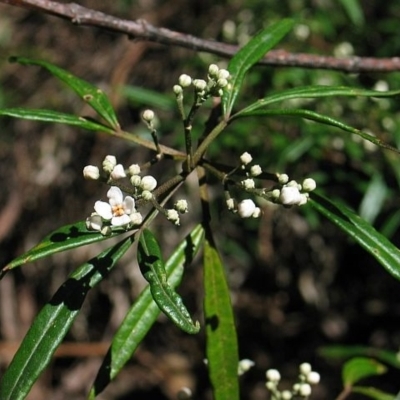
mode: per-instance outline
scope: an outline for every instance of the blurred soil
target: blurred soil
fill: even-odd
[[[298,211],[266,207],[260,223],[248,225],[222,212],[218,216],[219,239],[229,274],[237,322],[241,358],[251,358],[257,366],[242,378],[243,399],[259,400],[268,398],[264,386],[264,371],[269,368],[278,368],[284,377],[283,385],[290,385],[296,378],[298,365],[307,360],[323,376],[312,399],[333,399],[340,392],[340,364],[324,360],[316,351],[320,346],[332,344],[360,344],[395,350],[400,345],[400,333],[397,322],[400,312],[398,284],[356,246],[347,240],[329,223],[323,222],[319,229],[312,229]],[[206,65],[193,51],[137,41],[93,28],[75,26],[58,18],[0,4],[0,105],[53,109],[80,115],[91,115],[91,111],[46,72],[37,68],[8,63],[7,58],[12,55],[42,58],[58,65],[104,89],[111,97],[126,131],[143,131],[140,119],[141,105],[127,104],[117,89],[126,83],[165,92],[172,87],[180,73]],[[124,165],[147,160],[152,156],[149,152],[104,135],[95,135],[67,127],[2,118],[0,124],[0,266],[5,264],[31,247],[57,227],[83,219],[92,212],[94,201],[105,197],[105,187],[82,179],[82,168],[89,164],[99,165],[106,154],[114,154]],[[113,335],[129,307],[145,284],[136,267],[134,252],[130,252],[106,280],[90,294],[66,341],[46,372],[34,387],[29,399],[75,400],[84,399]],[[177,390],[183,386],[194,387],[197,399],[210,399],[204,363],[204,334],[190,336],[182,333],[164,318],[160,318],[123,372],[99,398],[103,400],[121,399],[174,399]],[[104,248],[103,243],[60,254],[9,272],[0,283],[0,369],[4,370],[35,316],[73,269]],[[86,0],[79,4],[129,19],[144,18],[153,24],[206,38],[220,39],[222,26],[227,19],[235,19],[242,5],[238,2],[227,2],[168,0],[100,2]],[[201,265],[199,260],[187,270],[180,291],[195,319],[201,319],[202,298]],[[157,235],[164,244],[165,256],[199,219],[199,211],[195,211],[178,229],[159,218],[157,222]],[[379,381],[379,387],[390,392],[399,391],[391,370],[387,378]],[[186,192],[196,206],[196,190]],[[240,243],[238,257],[233,252],[234,240]],[[160,167],[154,167],[155,175],[162,176]],[[174,140],[167,134],[165,143]]]

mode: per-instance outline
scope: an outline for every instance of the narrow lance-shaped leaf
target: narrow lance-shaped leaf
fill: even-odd
[[[381,98],[397,96],[400,95],[400,90],[384,91],[377,91],[359,88],[340,86],[332,86],[316,85],[314,86],[307,86],[285,90],[269,95],[264,98],[259,100],[236,113],[236,114],[231,117],[234,118],[255,112],[256,110],[261,109],[271,104],[293,99],[306,98],[312,98],[331,97],[342,96],[357,97],[355,96]]]
[[[150,291],[150,287],[148,285],[142,292],[130,309],[121,325],[113,338],[111,347],[104,359],[92,388],[90,392],[89,399],[94,399],[117,375],[135,351],[157,318],[160,313],[160,309],[154,301]],[[167,261],[165,266],[170,286],[174,288],[179,285],[183,275],[184,268],[190,264],[202,245],[204,237],[204,231],[199,224],[191,233],[175,250]]]
[[[179,327],[186,332],[191,334],[198,333],[200,329],[199,323],[194,324],[189,313],[184,305],[180,296],[172,289],[167,280],[167,275],[162,257],[160,248],[156,239],[152,233],[148,230],[144,230],[141,235],[138,246],[138,263],[143,275],[150,285],[150,289],[154,300],[162,311]]]
[[[5,400],[21,400],[25,398],[34,383],[49,363],[53,354],[69,330],[81,308],[87,293],[105,277],[130,247],[133,241],[133,237],[128,237],[81,266],[71,274],[69,278],[59,289],[53,297],[42,309],[35,319],[3,377],[0,383],[0,399]]]
[[[7,116],[30,120],[45,122],[58,123],[76,126],[83,129],[97,131],[101,131],[109,133],[113,133],[113,129],[98,122],[82,117],[50,110],[38,109],[10,108],[6,109],[0,109],[0,116]]]
[[[50,63],[45,61],[20,57],[11,57],[10,62],[17,62],[24,65],[33,65],[40,66],[48,70],[53,75],[62,81],[79,95],[83,101],[87,103],[114,129],[119,129],[119,124],[115,113],[110,101],[104,92],[90,83],[75,76],[69,72]]]
[[[397,394],[392,394],[384,392],[378,389],[373,387],[353,386],[351,390],[353,394],[354,393],[359,393],[364,395],[370,398],[370,399],[381,400],[400,400],[400,393],[396,395]]]
[[[313,121],[338,128],[356,135],[380,147],[388,149],[400,153],[400,151],[392,146],[384,142],[378,138],[344,123],[336,119],[310,110],[302,109],[258,109],[251,112],[241,113],[237,115],[237,118],[241,117],[260,116],[286,116],[297,117]]]
[[[232,307],[230,299],[230,295],[224,268],[210,232],[207,232],[204,251],[204,309],[206,325],[206,344],[207,364],[210,380],[213,386],[214,400],[239,400],[238,372],[238,351],[237,338]]]
[[[310,203],[313,207],[344,231],[376,259],[391,275],[400,280],[400,250],[390,242],[387,238],[382,235],[373,227],[355,213],[343,205],[337,202],[333,202],[320,195],[313,193],[311,196]]]
[[[370,376],[384,374],[387,370],[386,366],[373,359],[368,358],[364,357],[358,357],[351,359],[344,364],[342,371],[342,376],[343,384],[346,388],[352,386],[360,380]]]
[[[248,70],[255,64],[287,34],[292,29],[294,22],[289,19],[283,19],[278,22],[269,26],[254,37],[242,48],[238,51],[228,64],[228,69],[232,77],[230,84],[231,88],[225,91],[222,100],[225,117],[229,117],[235,101],[241,88],[245,76]]]
[[[115,231],[110,234],[112,235],[105,236],[98,232],[91,231],[87,230],[85,221],[81,221],[74,224],[66,225],[52,232],[48,235],[39,243],[27,252],[16,258],[4,267],[0,273],[3,274],[9,270],[22,265],[51,255],[59,252],[64,251],[85,245],[105,240],[120,234],[123,232],[119,231]]]

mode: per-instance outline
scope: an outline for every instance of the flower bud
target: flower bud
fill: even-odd
[[[133,175],[130,179],[131,184],[135,187],[139,187],[141,184],[141,182],[142,178],[138,175]]]
[[[135,226],[140,225],[143,221],[143,216],[138,212],[134,212],[130,214],[131,223]]]
[[[85,166],[83,170],[83,175],[85,179],[98,180],[100,176],[99,168],[95,166],[89,165],[87,166]]]
[[[219,67],[215,64],[210,64],[208,71],[208,73],[211,78],[218,77],[219,69]]]
[[[312,368],[310,364],[306,362],[304,363],[302,363],[299,367],[299,371],[301,375],[307,376],[312,370]]]
[[[168,210],[166,215],[168,220],[172,222],[174,222],[175,225],[179,225],[180,221],[178,212],[174,209],[170,209]]]
[[[174,85],[173,87],[173,91],[177,96],[182,94],[183,90],[181,86],[179,85]]]
[[[240,376],[242,375],[255,365],[254,361],[253,361],[249,359],[244,359],[239,361],[238,370],[238,375]]]
[[[224,69],[220,69],[218,73],[218,79],[222,79],[227,80],[230,78],[230,74],[228,70]]]
[[[107,155],[104,160],[102,164],[103,170],[106,172],[111,173],[114,168],[117,164],[116,157],[111,155]]]
[[[253,189],[255,188],[255,183],[253,179],[249,178],[244,180],[241,183],[246,190]]]
[[[189,87],[190,86],[192,82],[192,79],[189,75],[185,74],[181,74],[178,80],[179,85],[183,88]]]
[[[295,205],[302,201],[303,199],[297,187],[290,186],[287,186],[283,187],[280,194],[279,201],[284,205]]]
[[[260,175],[262,173],[262,169],[261,169],[260,165],[254,165],[250,168],[250,172],[251,176],[255,176],[253,177]]]
[[[310,178],[307,178],[303,181],[302,186],[303,190],[306,192],[310,192],[316,189],[316,183],[314,179]]]
[[[243,165],[245,165],[249,164],[252,160],[252,156],[247,152],[243,153],[240,157],[240,160]]]
[[[149,109],[148,109],[144,111],[142,115],[143,120],[149,123],[154,119],[155,115],[153,111]]]
[[[225,88],[228,84],[228,83],[227,79],[220,78],[219,80],[218,78],[217,85],[220,88]]]
[[[157,185],[157,183],[156,179],[152,176],[148,176],[150,175],[142,177],[140,187],[144,190],[146,190],[151,191],[155,189]]]
[[[123,166],[121,165],[123,164],[117,164],[113,169],[110,175],[111,178],[115,180],[121,179],[126,177],[126,174]]]
[[[307,379],[308,383],[313,384],[318,384],[320,381],[320,374],[318,372],[312,371],[307,375]]]
[[[139,165],[137,164],[133,164],[131,165],[130,165],[128,170],[130,175],[139,175],[141,171],[141,169]]]
[[[254,212],[256,208],[256,206],[254,202],[250,199],[245,199],[238,204],[238,213],[241,218],[247,218],[251,217]]]
[[[188,204],[186,200],[184,199],[180,199],[182,200],[178,200],[174,205],[174,208],[179,212],[183,214],[188,212]]]
[[[196,89],[196,90],[200,92],[205,90],[207,86],[207,82],[205,80],[199,79],[195,79],[194,81],[193,79],[193,84]]]
[[[286,174],[277,174],[278,180],[279,183],[282,184],[287,184],[289,180],[289,176]]]
[[[273,382],[279,382],[281,378],[281,376],[278,370],[274,369],[270,369],[266,371],[266,377],[268,381]]]
[[[143,190],[142,194],[142,198],[147,201],[151,200],[153,198],[153,194],[148,190]]]

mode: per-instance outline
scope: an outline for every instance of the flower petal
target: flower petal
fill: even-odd
[[[131,196],[127,196],[124,201],[123,203],[125,212],[128,214],[131,214],[135,209],[135,201]]]
[[[112,218],[111,222],[112,226],[114,226],[116,227],[128,225],[131,221],[131,220],[129,216],[130,215],[124,214],[123,215],[115,217]]]
[[[118,187],[114,186],[113,186],[108,190],[107,195],[108,199],[109,197],[109,202],[111,206],[113,206],[118,205],[123,203],[123,196],[122,192]]]
[[[106,220],[110,220],[112,217],[112,209],[109,203],[108,203],[101,201],[96,201],[94,208],[97,214],[101,216],[102,218]]]

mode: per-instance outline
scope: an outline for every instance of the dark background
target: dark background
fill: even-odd
[[[328,360],[319,355],[320,346],[357,344],[397,351],[400,345],[398,284],[375,261],[309,207],[288,210],[263,204],[263,217],[256,221],[241,221],[224,211],[220,187],[215,183],[211,192],[215,199],[213,213],[218,242],[229,276],[238,332],[240,357],[254,360],[257,366],[241,379],[242,399],[268,399],[264,384],[265,369],[278,368],[283,376],[282,387],[291,385],[296,380],[298,364],[307,361],[321,374],[321,384],[315,389],[312,399],[334,399],[341,391],[341,361]],[[181,123],[171,101],[171,89],[182,72],[204,79],[209,62],[218,62],[222,67],[227,60],[203,53],[133,40],[95,28],[75,26],[58,18],[0,4],[0,107],[44,108],[90,116],[90,110],[72,93],[42,69],[7,63],[11,54],[45,59],[104,89],[110,96],[125,130],[146,135],[139,113],[149,106],[158,111],[161,141],[172,146],[183,145]],[[113,154],[126,165],[148,161],[152,153],[119,140],[66,127],[4,118],[0,119],[0,266],[24,252],[57,227],[84,219],[92,212],[94,201],[105,198],[106,187],[82,179],[82,168],[89,164],[100,165],[106,154]],[[200,37],[241,44],[261,28],[284,17],[296,17],[297,28],[281,43],[282,49],[337,56],[350,43],[356,56],[395,57],[400,51],[398,28],[400,6],[397,1],[360,1],[361,18],[342,7],[345,1],[182,1],[119,1],[112,2],[80,1],[82,5],[128,19],[143,18],[153,24]],[[287,173],[296,180],[309,175],[317,180],[320,192],[332,198],[341,198],[399,244],[398,155],[370,147],[337,130],[293,120],[273,119],[247,121],[231,127],[210,150],[210,156],[234,164],[243,151],[249,151],[264,169]],[[91,293],[65,341],[72,345],[58,355],[34,387],[29,399],[84,399],[115,330],[144,284],[131,251],[105,281]],[[204,359],[204,334],[186,336],[162,316],[124,370],[99,399],[173,399],[181,386],[193,387],[197,399],[210,399]],[[0,366],[3,371],[36,314],[75,267],[105,248],[102,243],[46,258],[10,272],[0,283]],[[344,84],[371,88],[383,79],[393,89],[399,89],[399,74],[352,74],[295,68],[257,67],[248,77],[240,102],[245,105],[271,91],[308,84]],[[368,129],[395,146],[400,137],[398,101],[341,98],[307,103],[310,108],[331,115],[357,127]],[[196,182],[190,182],[181,193],[189,199],[191,210],[178,229],[159,217],[155,228],[166,258],[200,217]],[[202,319],[202,267],[199,259],[187,271],[179,290],[195,319]],[[398,371],[390,369],[386,375],[363,382],[392,393],[399,392]],[[159,91],[165,101],[159,108],[154,101],[128,95],[127,87]],[[155,166],[152,173],[162,182],[165,166]],[[207,115],[200,115],[198,130]]]

